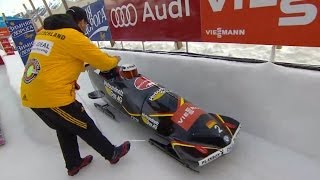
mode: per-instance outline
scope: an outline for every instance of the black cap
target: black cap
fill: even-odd
[[[72,16],[73,18],[77,23],[82,20],[85,20],[90,27],[91,25],[88,20],[87,15],[85,10],[81,8],[76,6],[73,6],[69,8],[66,12],[66,14],[68,14]]]

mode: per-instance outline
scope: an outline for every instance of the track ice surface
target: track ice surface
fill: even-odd
[[[0,119],[4,135],[7,141],[6,145],[0,147],[0,180],[19,180],[23,179],[42,180],[58,180],[73,179],[84,180],[103,179],[130,180],[139,179],[165,179],[169,180],[174,179],[205,179],[228,180],[233,179],[242,180],[271,179],[288,179],[292,180],[311,179],[318,179],[320,175],[320,163],[311,158],[274,144],[245,132],[241,131],[233,151],[200,169],[200,174],[195,173],[182,166],[173,159],[145,141],[132,141],[132,148],[126,157],[120,160],[119,164],[112,166],[83,141],[79,140],[81,155],[91,154],[95,157],[92,163],[75,177],[67,176],[59,146],[54,131],[45,126],[31,111],[21,106],[18,96],[18,80],[21,73],[13,73],[12,68],[18,65],[13,66],[20,58],[6,57],[7,68],[0,66]],[[119,144],[126,140],[146,140],[152,135],[151,131],[143,127],[120,114],[115,115],[121,120],[117,123],[92,106],[94,102],[102,102],[98,100],[92,100],[87,97],[87,93],[93,90],[87,75],[83,72],[79,82],[81,88],[77,95],[78,99],[86,108],[88,113],[94,120],[101,131],[115,144]]]

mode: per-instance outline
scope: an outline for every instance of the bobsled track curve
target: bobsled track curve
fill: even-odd
[[[145,141],[152,135],[150,131],[120,114],[116,114],[121,121],[116,122],[94,108],[93,103],[101,100],[92,100],[87,97],[87,93],[93,90],[86,72],[81,75],[79,81],[81,88],[77,93],[77,97],[87,109],[88,113],[95,121],[103,133],[115,144],[119,144],[125,140],[132,140],[132,148],[128,155],[113,167],[83,141],[79,139],[82,156],[89,153],[94,155],[93,163],[77,175],[77,180],[98,179],[152,179],[209,179],[225,180],[288,179],[294,180],[309,179],[318,179],[320,175],[320,144],[317,138],[320,124],[318,120],[318,109],[320,105],[320,72],[286,67],[266,62],[249,63],[207,58],[125,51],[105,50],[109,53],[122,56],[122,60],[120,64],[133,63],[139,68],[139,72],[203,108],[207,111],[223,114],[239,120],[243,125],[234,149],[231,153],[216,160],[200,169],[199,174],[189,170]],[[20,78],[23,72],[22,60],[17,56],[3,56],[6,66],[0,66],[0,123],[7,142],[4,146],[0,146],[0,179],[6,180],[37,179],[59,180],[70,179],[67,175],[62,157],[55,133],[45,125],[29,110],[21,106],[19,99]]]

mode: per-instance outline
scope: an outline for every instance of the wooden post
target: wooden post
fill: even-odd
[[[29,0],[30,3],[35,13],[37,13],[37,17],[41,25],[42,26],[43,26],[43,22],[41,18],[37,12],[37,11],[32,1],[33,0]]]
[[[111,47],[114,47],[115,43],[115,41],[111,40],[110,43]]]
[[[183,46],[182,42],[180,41],[176,41],[175,44],[175,48],[178,50],[182,48]]]
[[[272,47],[270,60],[271,62],[275,62],[276,51],[276,47],[274,44]]]
[[[145,51],[145,48],[144,41],[142,41],[143,51]]]
[[[6,17],[4,13],[2,13],[2,17],[5,23],[6,20]]]
[[[38,30],[38,27],[37,26],[32,19],[32,18],[29,12],[28,11],[28,10],[25,4],[23,4],[24,9],[25,7],[26,12],[30,18],[35,29]]]
[[[66,11],[69,9],[67,2],[65,0],[61,0],[64,6]]]
[[[51,9],[49,7],[46,1],[47,0],[42,0],[44,4],[46,9],[51,17],[52,14]]]
[[[186,51],[188,54],[189,50],[188,41],[187,43],[186,41]]]

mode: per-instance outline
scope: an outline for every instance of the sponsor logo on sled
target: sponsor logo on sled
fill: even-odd
[[[223,155],[223,152],[221,151],[216,151],[216,152],[212,154],[206,158],[198,162],[200,166],[202,166],[209,163],[210,162],[218,158]]]
[[[116,93],[121,96],[123,96],[123,91],[118,89],[117,87],[113,86],[107,82],[105,81],[104,85],[105,83],[105,87],[109,88],[110,89]]]
[[[177,124],[185,130],[188,131],[190,128],[199,117],[203,114],[205,114],[205,112],[199,108],[189,103],[186,103],[182,105],[172,117],[171,119]]]
[[[149,99],[151,101],[155,101],[161,98],[166,92],[165,88],[161,88],[159,89],[155,92],[153,92],[155,93],[151,95]]]
[[[202,166],[209,163],[210,162],[222,156],[222,155],[230,153],[232,151],[234,144],[234,138],[229,145],[217,151],[205,158],[199,161],[198,162],[199,166]],[[224,140],[228,140],[230,141],[229,137],[227,137],[227,139],[225,135]]]
[[[223,138],[225,142],[229,143],[230,141],[230,140],[229,136],[225,135]]]
[[[157,84],[148,79],[144,77],[139,77],[136,79],[135,80],[134,84],[137,89],[140,90],[145,90]]]
[[[156,130],[158,128],[159,122],[155,120],[147,115],[143,113],[142,114],[142,118],[143,122],[151,127]]]
[[[107,94],[111,97],[117,101],[121,104],[122,102],[123,95],[123,91],[118,89],[118,88],[111,85],[107,82],[105,80],[104,85],[105,85]]]

